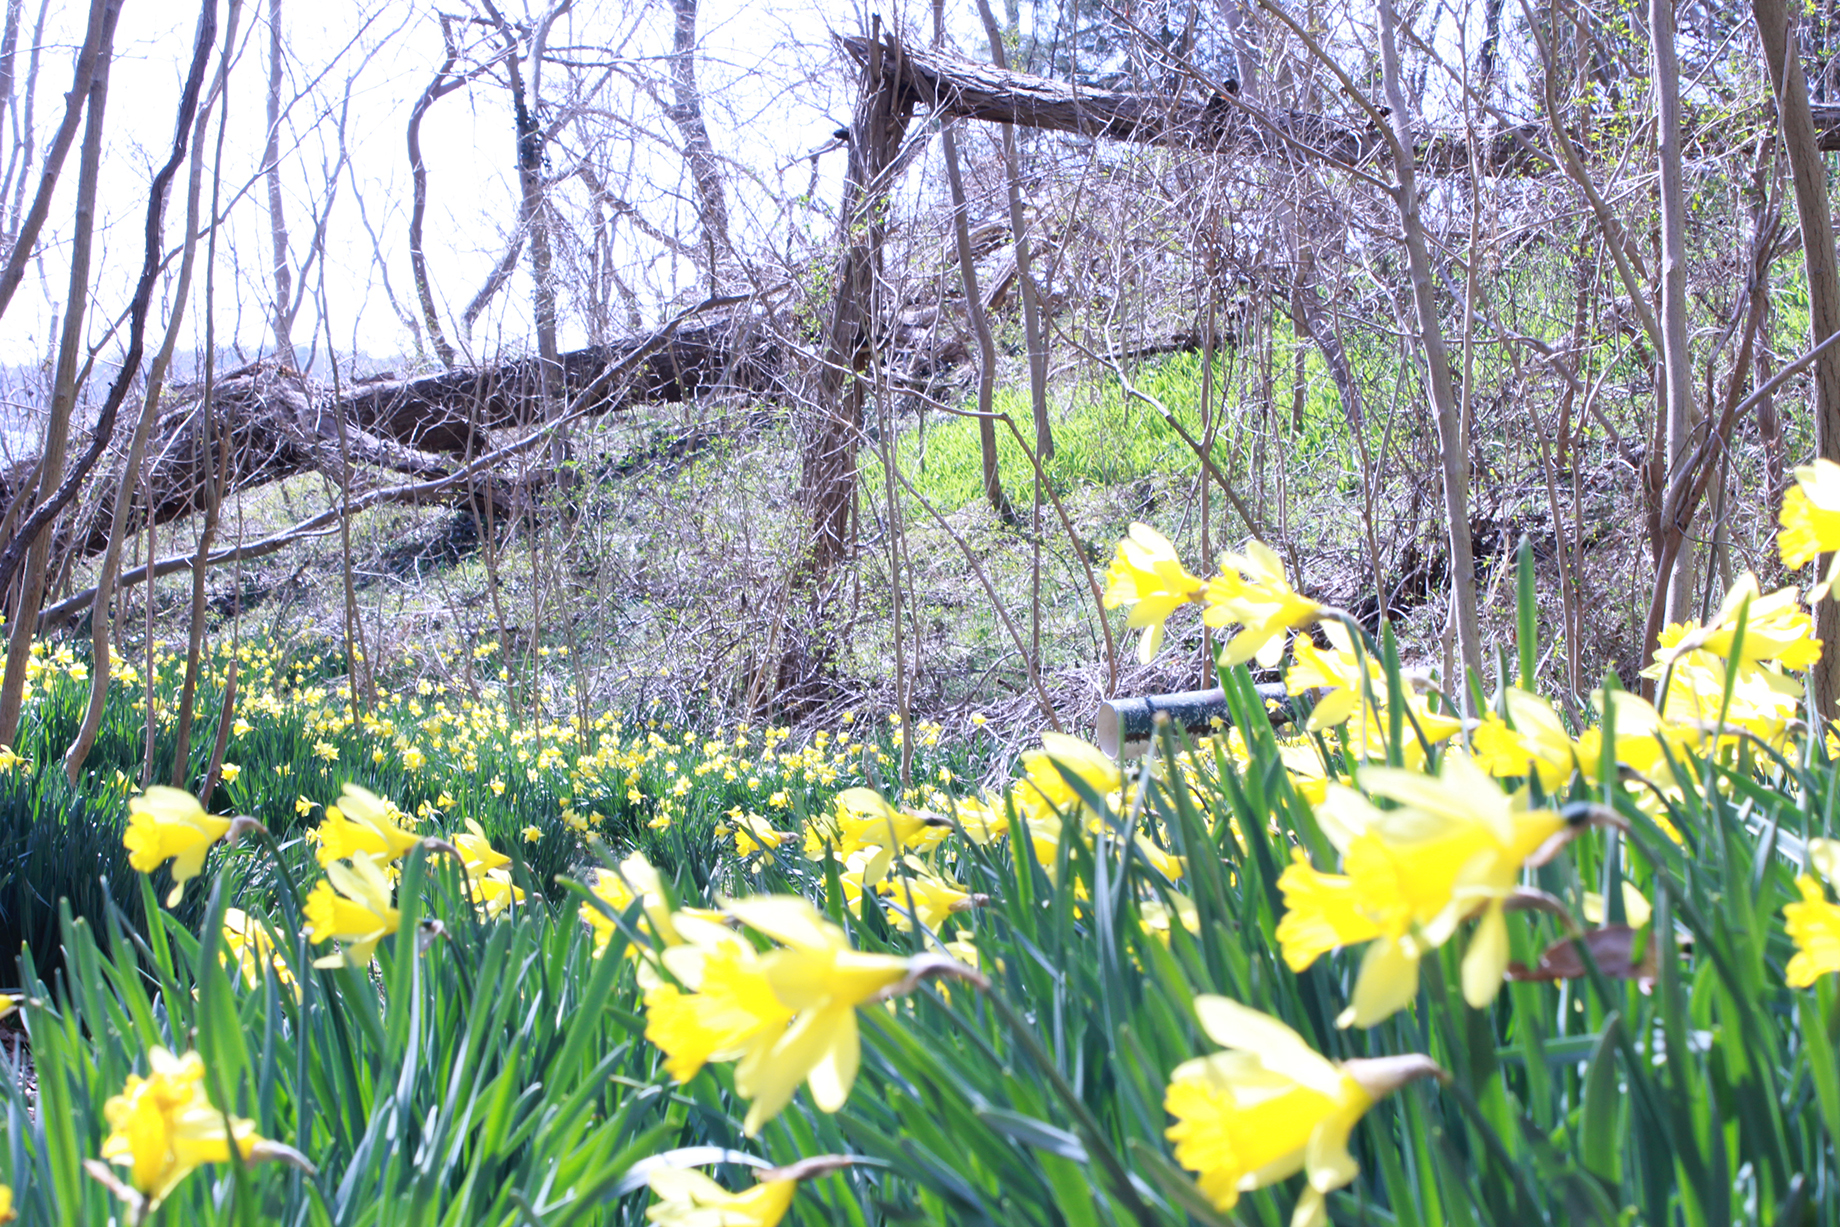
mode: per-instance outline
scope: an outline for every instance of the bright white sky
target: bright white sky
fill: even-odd
[[[346,139],[351,165],[341,178],[327,228],[325,290],[334,343],[340,351],[384,358],[412,351],[413,342],[385,296],[385,275],[404,309],[415,312],[406,236],[412,193],[404,135],[410,110],[441,58],[435,5],[418,0],[284,0],[282,25],[295,64],[284,90],[283,155],[287,221],[296,265],[304,257],[338,152],[337,112],[352,79]],[[827,28],[853,29],[858,21],[846,0],[703,0],[698,70],[713,140],[745,173],[731,174],[729,206],[737,236],[775,220],[749,175],[776,193],[797,197],[810,181],[809,155],[849,118],[850,86],[828,44]],[[109,94],[107,147],[97,242],[97,339],[125,306],[141,254],[147,181],[166,154],[198,11],[189,0],[126,0]],[[438,300],[457,317],[500,254],[517,212],[510,91],[484,79],[439,101],[422,124],[429,180],[426,246]],[[219,235],[215,314],[218,345],[238,344],[251,357],[267,348],[271,253],[265,190],[257,179],[264,141],[268,0],[244,0],[223,162],[223,198],[242,192]],[[0,325],[0,363],[49,362],[67,289],[68,239],[78,151],[72,149],[39,258]],[[663,0],[579,0],[552,33],[551,44],[595,48],[636,28],[627,57],[655,56],[670,45],[670,13]],[[654,182],[626,190],[654,224],[694,239],[695,223],[681,161],[653,143],[637,147],[634,179]],[[37,139],[42,145],[59,120],[86,4],[53,4],[37,92]],[[618,254],[654,318],[666,296],[695,292],[694,271],[642,240]],[[474,336],[481,350],[529,348],[529,282],[519,279],[502,292]],[[310,300],[293,330],[302,361],[316,338],[325,351],[324,325]],[[817,196],[827,204],[836,197],[844,156],[835,151],[823,158]],[[621,89],[639,122],[677,140],[652,103]],[[184,215],[182,174],[168,210],[168,244],[176,243]],[[830,228],[822,213],[792,219],[817,239]],[[201,298],[187,315],[203,348]],[[519,0],[501,7],[515,21],[527,15]],[[585,340],[578,323],[562,338],[565,346]],[[552,153],[552,170],[569,164],[561,148]],[[319,275],[309,274],[307,293],[320,293]],[[465,0],[451,0],[442,8],[465,11]],[[38,3],[28,0],[25,22],[29,26]],[[552,66],[544,94],[561,79]]]

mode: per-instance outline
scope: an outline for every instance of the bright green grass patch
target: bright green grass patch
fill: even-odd
[[[1056,454],[1043,467],[1055,493],[1063,495],[1083,488],[1116,486],[1151,477],[1192,476],[1201,466],[1195,447],[1206,435],[1202,425],[1203,359],[1199,354],[1176,354],[1147,363],[1131,374],[1134,396],[1113,375],[1050,391],[1050,408]],[[922,428],[903,431],[898,445],[900,467],[914,487],[943,512],[953,510],[983,498],[978,422],[973,417],[931,416]],[[1321,368],[1320,357],[1312,349],[1306,356],[1306,402],[1300,430],[1292,430],[1288,392],[1281,398],[1287,447],[1319,455],[1326,449],[1345,450],[1350,444],[1336,392]],[[1216,424],[1212,457],[1223,471],[1235,470],[1234,445],[1251,426],[1258,407],[1244,402],[1228,377],[1231,355],[1217,356],[1212,411]],[[1000,476],[1012,499],[1026,502],[1035,472],[1017,435],[999,421],[997,427]],[[1008,415],[1025,440],[1034,440],[1030,396],[1026,383],[996,390],[993,411]],[[880,463],[872,452],[864,459],[864,479],[870,489],[881,489]],[[1288,372],[1291,359],[1279,354],[1274,361]],[[1146,396],[1168,409],[1178,428]],[[974,394],[961,403],[975,410]]]

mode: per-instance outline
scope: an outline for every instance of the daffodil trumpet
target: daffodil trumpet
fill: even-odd
[[[1352,1182],[1360,1171],[1347,1146],[1353,1129],[1375,1102],[1413,1081],[1424,1077],[1449,1078],[1435,1062],[1420,1053],[1333,1063],[1308,1046],[1301,1036],[1279,1020],[1224,997],[1202,995],[1193,1004],[1203,1032],[1225,1050],[1186,1061],[1172,1072],[1164,1106],[1176,1123],[1166,1130],[1178,1164],[1195,1173],[1200,1191],[1219,1211],[1233,1211],[1242,1193],[1270,1186],[1301,1172],[1307,1182],[1293,1212],[1291,1227],[1325,1227],[1327,1194]]]

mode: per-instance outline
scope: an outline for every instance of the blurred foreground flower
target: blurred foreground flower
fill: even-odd
[[[647,1210],[646,1221],[668,1227],[776,1227],[789,1209],[798,1181],[787,1178],[760,1183],[741,1193],[730,1192],[695,1170],[664,1167],[653,1172],[648,1183],[659,1200]]]
[[[1325,1194],[1352,1182],[1360,1169],[1347,1149],[1351,1130],[1374,1102],[1415,1079],[1443,1074],[1431,1059],[1418,1054],[1334,1063],[1318,1054],[1294,1031],[1272,1017],[1223,997],[1202,995],[1193,1004],[1204,1033],[1228,1050],[1185,1062],[1172,1073],[1164,1107],[1177,1121],[1166,1131],[1179,1165],[1197,1174],[1200,1189],[1219,1210],[1231,1211],[1242,1192],[1263,1188],[1303,1170],[1308,1183],[1294,1210],[1291,1227],[1316,1227],[1327,1222]]]
[[[756,1171],[757,1185],[742,1192],[730,1192],[700,1172],[668,1165],[669,1155],[648,1162],[668,1161],[650,1171],[647,1182],[658,1200],[647,1210],[647,1221],[666,1227],[775,1227],[787,1213],[799,1183],[852,1165],[847,1156],[825,1155],[803,1160],[785,1167]]]
[[[209,848],[229,831],[232,820],[208,814],[191,794],[178,789],[155,785],[129,801],[129,824],[123,842],[130,855],[130,866],[140,873],[150,873],[169,858],[174,885],[165,901],[168,908],[177,904],[188,881],[200,873]]]
[[[101,1146],[101,1156],[111,1164],[127,1168],[127,1184],[145,1200],[139,1210],[151,1211],[194,1169],[204,1164],[230,1162],[232,1144],[244,1163],[278,1158],[305,1168],[311,1167],[296,1150],[258,1137],[250,1120],[228,1116],[210,1103],[203,1086],[204,1065],[196,1051],[180,1057],[157,1045],[149,1051],[151,1071],[146,1077],[130,1074],[121,1093],[108,1099],[103,1112],[112,1130]]]

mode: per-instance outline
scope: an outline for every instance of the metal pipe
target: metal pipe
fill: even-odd
[[[1134,698],[1118,698],[1105,701],[1099,707],[1096,718],[1097,743],[1103,752],[1116,759],[1135,758],[1146,752],[1159,716],[1164,715],[1191,734],[1201,734],[1213,731],[1215,720],[1229,726],[1231,716],[1222,687],[1210,689]],[[1259,683],[1255,687],[1261,699],[1268,704],[1275,700],[1281,704],[1290,696],[1282,683]],[[1273,723],[1284,723],[1289,717],[1283,708],[1272,712]]]

